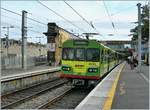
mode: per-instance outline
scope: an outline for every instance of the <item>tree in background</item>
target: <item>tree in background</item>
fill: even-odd
[[[142,7],[141,20],[142,18],[142,27],[141,25],[142,31],[142,40],[146,41],[146,43],[149,39],[149,7],[150,6],[146,5]],[[136,27],[130,30],[130,31],[133,35],[132,40],[137,40],[138,38],[138,26],[136,26]]]

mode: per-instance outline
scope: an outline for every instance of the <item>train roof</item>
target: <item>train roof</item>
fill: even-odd
[[[109,50],[110,50],[114,52],[116,52],[116,51],[109,47],[103,44],[98,42],[100,45],[108,49]]]
[[[103,47],[115,53],[122,54],[118,52],[107,46],[101,43],[96,40],[92,40],[82,39],[69,39],[66,41],[71,41],[75,40],[86,41],[91,42],[89,41],[94,41],[99,44]]]

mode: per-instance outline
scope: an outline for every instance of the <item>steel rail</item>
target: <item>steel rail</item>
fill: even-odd
[[[68,89],[62,93],[52,99],[48,100],[49,101],[39,106],[37,109],[43,109],[52,104],[56,102],[60,99],[64,97],[68,92],[72,90],[72,88],[70,88]]]
[[[23,98],[9,104],[5,105],[0,108],[4,109],[9,108],[9,109],[18,104],[23,103],[23,102],[28,100],[34,97],[36,97],[36,96],[41,94],[49,90],[53,89],[62,85],[68,82],[69,81],[62,80],[64,81],[61,81],[57,83],[54,85],[54,84],[49,87],[44,89],[42,87],[41,89],[43,90],[39,91],[38,91],[32,94],[33,93],[30,93],[31,92],[33,91],[31,91],[28,93],[30,94],[30,95],[23,97]],[[48,81],[47,83],[49,83]],[[51,82],[51,81],[50,80],[50,82]]]
[[[59,77],[56,77],[51,79],[43,81],[42,81],[38,83],[33,84],[23,88],[15,90],[16,91],[7,92],[9,93],[2,94],[1,98],[8,96],[12,94],[14,94],[20,92],[24,90],[30,89],[30,88],[34,87],[45,84],[45,83],[52,82],[59,79]]]

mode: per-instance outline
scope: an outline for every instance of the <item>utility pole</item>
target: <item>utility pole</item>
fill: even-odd
[[[138,8],[138,67],[140,73],[141,70],[141,4],[139,3],[137,4]]]
[[[23,69],[27,69],[27,55],[26,51],[27,47],[27,12],[23,10],[22,13],[22,67]]]

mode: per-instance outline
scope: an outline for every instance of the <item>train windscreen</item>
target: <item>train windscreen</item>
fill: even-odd
[[[63,48],[62,55],[62,59],[65,60],[70,60],[83,61],[87,61],[98,62],[100,58],[100,53],[99,49],[92,48],[88,49],[80,48],[73,49],[75,48]]]
[[[75,55],[75,59],[78,61],[84,61],[85,59],[85,49],[81,48],[77,48],[79,49],[76,49]]]
[[[99,49],[87,49],[87,55],[86,53],[87,57],[87,61],[96,61],[94,62],[99,61],[100,57],[100,53]]]
[[[74,49],[72,48],[63,48],[62,59],[65,60],[73,60],[74,58]]]

